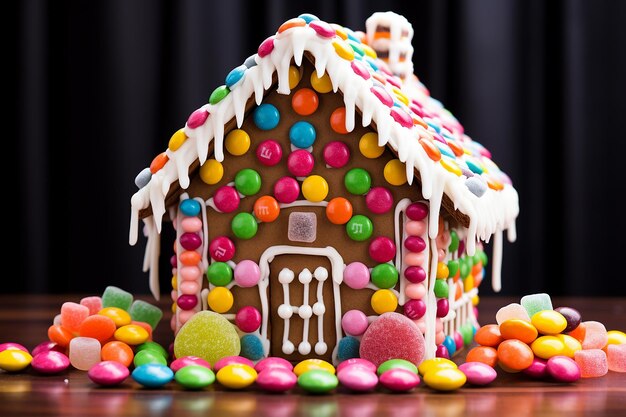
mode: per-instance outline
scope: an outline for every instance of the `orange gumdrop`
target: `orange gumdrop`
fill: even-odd
[[[183,251],[180,255],[179,259],[182,264],[188,266],[194,266],[199,264],[202,258],[202,254],[196,251]]]
[[[125,343],[120,341],[112,341],[107,343],[102,347],[101,352],[101,359],[104,361],[114,361],[122,364],[127,367],[130,366],[133,361],[134,357],[133,351],[131,347]]]
[[[475,340],[480,346],[497,347],[503,340],[499,326],[496,324],[489,324],[485,325],[478,329],[475,335]]]
[[[531,349],[526,343],[516,339],[510,339],[502,341],[497,349],[498,360],[503,365],[505,369],[509,369],[515,371],[520,371],[526,369],[532,364],[534,357],[533,351]]]
[[[527,344],[531,343],[538,337],[538,331],[532,324],[527,321],[519,319],[510,319],[500,323],[500,333],[504,339],[517,339]]]
[[[339,107],[333,111],[330,117],[330,123],[331,127],[336,133],[343,134],[347,134],[348,130],[346,128],[346,111],[345,107]]]
[[[67,347],[74,336],[70,331],[66,329],[59,325],[51,325],[48,330],[48,336],[51,341],[62,347]]]
[[[352,216],[353,210],[351,203],[346,199],[341,197],[337,197],[330,200],[326,208],[326,215],[330,222],[334,224],[344,224],[348,222]]]
[[[149,323],[137,321],[131,321],[131,324],[139,326],[145,329],[148,333],[148,340],[152,341],[152,332],[153,330]]]
[[[266,195],[258,198],[254,204],[254,214],[256,218],[263,222],[272,222],[277,219],[280,213],[280,209],[279,205],[277,201],[274,197]]]
[[[79,335],[82,337],[90,337],[96,339],[102,343],[112,337],[116,329],[116,325],[112,319],[108,317],[100,315],[92,315],[83,320],[79,329]]]
[[[584,341],[586,333],[586,328],[585,324],[582,322],[578,325],[579,326],[570,332],[568,334],[576,339],[580,342],[582,343]]]
[[[313,114],[317,109],[319,104],[319,100],[318,96],[315,91],[309,88],[302,88],[295,92],[292,98],[292,107],[296,113],[300,115],[307,116]]]
[[[488,346],[478,346],[471,349],[468,353],[466,358],[466,362],[479,362],[484,363],[492,367],[496,366],[498,359],[498,354],[496,349],[492,347]]]

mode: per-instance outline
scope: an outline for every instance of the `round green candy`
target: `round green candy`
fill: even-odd
[[[230,89],[225,85],[224,85],[217,87],[211,94],[209,99],[209,103],[214,105],[218,103],[227,96],[230,92]]]
[[[397,270],[393,265],[386,263],[382,263],[373,268],[371,274],[371,278],[373,283],[380,289],[386,289],[393,288],[397,283],[399,274]]]
[[[167,365],[167,359],[161,354],[157,351],[149,349],[145,349],[136,353],[133,360],[134,366],[137,367],[147,364],[156,364]]]
[[[448,266],[449,274],[448,276],[451,277],[455,277],[460,268],[459,261],[457,260],[450,260],[447,265]]]
[[[434,290],[435,296],[438,298],[447,298],[449,294],[449,287],[445,279],[436,279],[435,281]]]
[[[338,384],[338,378],[333,374],[325,370],[316,369],[312,369],[301,374],[297,380],[298,385],[307,392],[316,393],[326,393],[336,388]]]
[[[466,323],[459,328],[459,331],[463,339],[464,346],[468,346],[473,342],[474,332],[473,325],[472,327],[471,323]]]
[[[415,364],[403,359],[390,359],[380,364],[377,370],[377,374],[380,375],[389,370],[399,368],[405,369],[416,374],[418,373],[418,369]]]
[[[476,253],[477,254],[479,255],[480,259],[482,262],[483,266],[486,266],[488,262],[488,258],[486,253],[482,250],[477,250]]]
[[[224,262],[213,262],[208,268],[206,274],[208,279],[210,283],[216,286],[226,286],[232,281],[233,273],[231,266]]]
[[[249,239],[255,236],[257,232],[258,226],[257,222],[253,215],[249,213],[239,213],[235,215],[231,222],[231,228],[236,237],[242,239]]]
[[[354,215],[346,224],[346,231],[349,237],[353,240],[358,241],[362,241],[366,240],[370,238],[373,232],[373,225],[370,219],[363,215]]]
[[[262,184],[261,177],[258,172],[252,169],[246,168],[238,172],[235,177],[235,187],[238,192],[246,196],[250,196],[258,193],[260,189]]]
[[[449,249],[450,252],[454,252],[458,250],[459,246],[459,239],[458,235],[455,230],[451,230],[450,233],[450,237],[451,241],[448,249]]]
[[[472,259],[467,256],[460,258],[460,274],[462,279],[465,279],[470,274],[472,265]]]
[[[136,347],[136,353],[145,350],[150,350],[155,352],[161,355],[166,358],[169,356],[169,355],[166,349],[158,343],[153,341],[146,341]]]
[[[347,190],[351,193],[357,195],[362,195],[366,193],[370,190],[371,186],[371,177],[369,173],[364,169],[360,168],[353,168],[346,173],[344,177],[344,183]]]
[[[215,375],[213,371],[203,366],[195,365],[188,365],[178,370],[175,374],[174,379],[185,388],[190,389],[201,389],[210,385],[215,381]]]

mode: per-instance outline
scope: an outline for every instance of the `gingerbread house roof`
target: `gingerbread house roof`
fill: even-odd
[[[290,94],[289,71],[294,62],[298,67],[307,57],[312,63],[319,78],[328,73],[334,91],[342,94],[346,110],[346,129],[351,132],[355,126],[355,113],[359,111],[363,126],[372,125],[376,129],[380,146],[387,145],[405,165],[408,183],[419,182],[422,195],[430,201],[431,221],[429,232],[434,239],[438,231],[438,215],[443,200],[453,205],[452,209],[461,213],[468,230],[468,252],[473,254],[475,238],[487,241],[494,233],[509,229],[509,240],[514,239],[516,218],[518,214],[518,196],[508,176],[493,162],[489,151],[465,134],[462,125],[439,101],[431,97],[426,87],[413,75],[401,79],[393,74],[386,63],[353,30],[322,21],[310,15],[301,15],[282,24],[276,33],[262,42],[256,53],[228,73],[223,86],[216,88],[209,102],[190,114],[184,128],[186,138],[182,144],[172,145],[138,176],[136,183],[140,188],[132,197],[130,244],[136,243],[140,213],[149,209],[152,215],[143,220],[149,229],[159,234],[172,185],[185,189],[190,185],[190,167],[204,163],[212,151],[218,161],[223,161],[225,125],[232,120],[240,127],[253,102],[260,105],[267,91],[276,85],[279,94]]]

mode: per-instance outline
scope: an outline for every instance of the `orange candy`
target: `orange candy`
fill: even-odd
[[[102,343],[112,337],[116,329],[116,326],[114,322],[111,318],[101,315],[91,315],[82,321],[79,331],[80,337],[90,337],[96,339]]]
[[[577,328],[570,332],[568,334],[576,339],[580,342],[582,343],[584,341],[586,333],[586,327],[585,325],[582,321]]]
[[[306,21],[304,19],[300,18],[292,18],[281,25],[278,30],[277,33],[281,33],[289,29],[297,27],[302,27],[306,25]]]
[[[101,352],[101,359],[104,361],[114,361],[122,364],[127,367],[130,366],[133,361],[134,355],[132,348],[124,342],[116,341],[112,341],[107,343],[102,347]]]
[[[343,134],[347,134],[348,132],[345,125],[346,115],[346,111],[345,107],[339,107],[333,111],[330,117],[330,123],[331,127],[336,133]]]
[[[430,159],[436,162],[440,160],[441,158],[441,153],[439,149],[437,147],[432,141],[428,139],[422,138],[423,139],[419,139],[419,142]]]
[[[254,214],[259,221],[266,222],[272,222],[277,219],[280,213],[280,209],[279,205],[277,201],[274,197],[265,195],[257,199],[254,205]]]
[[[292,98],[292,106],[294,110],[297,114],[305,116],[313,114],[317,110],[319,103],[319,99],[316,93],[312,89],[306,88],[302,88],[295,92]]]
[[[202,258],[202,256],[199,252],[193,251],[183,251],[180,255],[179,259],[182,264],[187,266],[191,266],[198,265]]]
[[[169,159],[165,152],[163,152],[155,157],[151,163],[149,168],[151,173],[153,174],[159,171],[167,163]]]
[[[500,333],[504,339],[517,339],[527,344],[531,343],[538,337],[538,331],[532,324],[524,320],[518,319],[510,319],[500,323]]]
[[[499,363],[503,365],[504,370],[520,371],[529,367],[532,363],[534,358],[534,354],[530,347],[522,341],[515,339],[510,339],[502,342],[498,347],[497,351]]]
[[[478,346],[471,349],[468,353],[466,358],[466,362],[481,362],[493,367],[497,364],[498,358],[498,354],[496,349],[492,347],[486,346]]]
[[[74,336],[70,331],[64,328],[59,325],[51,325],[48,330],[48,336],[51,341],[62,347],[67,347]]]
[[[336,224],[344,224],[348,222],[352,216],[353,210],[351,203],[346,199],[341,197],[338,197],[331,199],[326,208],[326,213],[327,217],[331,223]]]
[[[478,329],[475,335],[475,341],[480,345],[490,347],[496,347],[504,340],[500,332],[500,327],[496,324],[489,324],[485,325]]]

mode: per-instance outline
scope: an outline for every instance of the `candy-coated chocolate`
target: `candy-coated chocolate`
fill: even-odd
[[[34,357],[40,353],[45,352],[52,350],[65,354],[66,350],[65,348],[58,345],[54,342],[50,341],[44,341],[39,344],[32,350],[31,355]],[[18,350],[23,350],[27,351],[26,348]],[[5,350],[7,349],[2,349]]]
[[[442,358],[450,359],[450,354],[446,346],[442,343],[437,345],[435,353],[435,357]],[[444,341],[445,339],[445,334],[444,336]]]
[[[228,288],[224,287],[214,287],[209,293],[207,297],[207,301],[210,309],[217,313],[225,313],[229,311],[233,305],[234,301],[234,297],[232,293]]]
[[[509,319],[500,324],[499,330],[503,339],[517,339],[527,344],[531,344],[538,336],[538,330],[530,323],[520,319]]]
[[[162,346],[158,343],[153,341],[147,341],[135,347],[136,352],[138,352],[144,350],[152,350],[158,353],[164,357],[167,358],[169,357],[169,352]]]
[[[259,173],[252,169],[246,168],[241,170],[236,174],[235,179],[235,187],[237,191],[245,196],[251,196],[259,192],[262,184],[261,177]]]
[[[176,359],[170,364],[170,368],[175,372],[176,372],[182,368],[190,365],[197,366],[202,366],[206,368],[211,369],[211,365],[205,360],[199,357],[195,356],[184,356]]]
[[[40,373],[53,374],[61,372],[67,369],[70,365],[70,360],[65,354],[52,350],[40,352],[38,354],[33,356],[31,364],[32,368]]]
[[[351,193],[357,195],[362,195],[370,191],[372,180],[369,172],[362,168],[352,168],[345,174],[344,179],[344,184],[347,190]]]
[[[547,360],[535,357],[532,362],[530,366],[522,371],[525,374],[535,378],[544,378],[547,374],[547,370],[546,368],[547,364]]]
[[[581,350],[582,346],[580,342],[576,339],[566,334],[558,334],[554,336],[563,342],[564,346],[563,355],[571,358],[575,358],[574,357],[575,352]]]
[[[316,130],[314,126],[310,123],[306,121],[298,121],[292,125],[289,131],[289,139],[292,145],[296,147],[301,149],[305,149],[311,147],[314,143],[316,139]]]
[[[531,349],[535,355],[543,359],[548,359],[554,356],[563,355],[565,351],[565,346],[564,342],[554,336],[548,335],[538,337],[531,345]]]
[[[394,368],[386,371],[379,376],[379,381],[382,386],[392,391],[401,392],[408,391],[419,385],[420,379],[416,373],[403,368]]]
[[[369,283],[370,279],[370,272],[368,267],[364,264],[360,262],[352,262],[346,266],[344,270],[343,283],[349,287],[353,289],[362,289],[366,287]]]
[[[357,241],[362,241],[366,240],[370,238],[373,232],[373,225],[370,219],[363,215],[357,214],[352,217],[346,224],[346,231],[350,239]]]
[[[199,173],[201,180],[207,184],[212,185],[217,184],[223,178],[224,170],[222,163],[214,159],[208,159],[200,168]]]
[[[490,324],[482,326],[478,329],[475,335],[475,341],[479,344],[483,346],[497,347],[500,343],[504,340],[501,334],[499,325],[494,324]]]
[[[290,362],[283,358],[277,357],[269,357],[259,360],[254,367],[257,372],[260,373],[264,370],[279,367],[291,371],[293,370],[293,366]]]
[[[375,365],[371,362],[365,359],[359,358],[353,358],[340,362],[337,368],[338,373],[344,369],[350,367],[361,367],[366,369],[372,372],[376,373],[377,369]]]
[[[162,387],[174,379],[174,373],[168,366],[161,364],[150,363],[141,365],[135,368],[132,373],[132,378],[138,383],[146,387],[153,388]]]
[[[387,289],[378,289],[371,297],[371,304],[372,308],[377,314],[382,315],[383,313],[394,312],[398,305],[398,301],[396,296],[391,290]]]
[[[441,369],[456,369],[457,367],[456,363],[448,359],[444,358],[432,358],[426,360],[421,363],[418,367],[419,374],[423,376],[427,373],[434,370]]]
[[[321,369],[309,369],[299,375],[297,381],[298,385],[304,390],[308,392],[321,394],[322,393],[326,393],[336,388],[339,382],[337,376],[327,370]]]
[[[299,376],[308,371],[313,370],[322,370],[326,372],[331,374],[335,374],[335,368],[328,362],[321,359],[305,359],[297,364],[293,369],[293,372],[298,376]]]
[[[456,390],[461,387],[466,383],[467,379],[466,375],[460,369],[445,368],[447,369],[434,369],[427,372],[423,377],[424,381],[429,387],[437,390],[446,391]]]
[[[24,369],[30,365],[33,358],[28,352],[23,350],[17,349],[6,349],[0,353],[0,369],[11,372],[15,372],[20,371]]]
[[[412,363],[406,360],[400,359],[391,359],[384,362],[378,366],[377,371],[377,375],[381,375],[385,372],[391,369],[400,368],[406,369],[417,374],[419,369]]]
[[[297,199],[298,199],[300,192],[300,186],[298,182],[293,178],[289,177],[283,177],[275,183],[273,191],[275,197],[280,203],[284,203],[286,204],[291,203]]]
[[[529,346],[520,340],[514,339],[508,339],[500,343],[497,349],[498,357],[499,362],[506,367],[514,371],[520,371],[529,367],[532,363],[534,357],[533,352]]]
[[[133,363],[134,355],[133,349],[127,344],[123,342],[119,341],[110,341],[103,346],[101,350],[101,361],[113,361],[118,362],[127,367],[128,367]]]
[[[106,307],[99,311],[98,314],[112,319],[115,324],[118,328],[122,326],[130,324],[132,320],[130,314],[124,310],[116,307]]]
[[[498,360],[498,356],[497,351],[494,347],[486,346],[478,346],[471,349],[467,354],[466,358],[466,362],[480,362],[485,364],[491,367],[495,367]]]
[[[336,197],[330,200],[326,208],[326,215],[328,219],[331,223],[340,225],[348,222],[352,216],[353,212],[353,207],[349,200],[342,197]]]
[[[217,372],[216,376],[219,383],[224,386],[231,389],[242,389],[254,383],[257,377],[257,373],[252,366],[241,363],[234,363],[225,366],[220,369]]]
[[[393,194],[385,187],[372,187],[366,195],[365,201],[367,207],[372,213],[377,214],[383,214],[389,212],[392,208],[394,204]]]
[[[397,159],[391,159],[385,166],[383,170],[383,175],[386,181],[390,184],[395,186],[399,186],[404,184],[407,182],[406,169],[405,165],[401,161]]]
[[[359,336],[363,334],[366,330],[368,326],[368,320],[366,314],[359,310],[348,310],[343,316],[341,322],[342,328],[347,335],[355,336]]]
[[[546,367],[546,373],[559,382],[575,382],[581,378],[581,370],[576,362],[571,358],[566,356],[556,355],[547,360]]]
[[[122,364],[114,361],[104,361],[96,364],[89,369],[87,375],[90,380],[96,384],[104,386],[114,386],[120,384],[126,380],[130,373],[128,368]]]
[[[378,377],[375,372],[373,372],[364,367],[356,366],[350,366],[342,369],[337,375],[337,377],[341,385],[351,390],[360,392],[369,391],[375,388],[378,383]]]
[[[264,130],[271,130],[275,128],[278,124],[280,120],[280,114],[278,110],[274,105],[267,103],[263,103],[256,108],[253,113],[253,119],[255,124],[259,129]]]
[[[117,329],[114,334],[115,339],[123,342],[129,345],[137,345],[143,343],[147,341],[149,337],[149,333],[145,329],[140,326],[132,324],[128,324],[130,325],[123,326]]]
[[[555,335],[564,331],[567,326],[567,321],[562,314],[554,310],[544,310],[536,313],[530,318],[533,325],[541,334],[548,335]]]
[[[240,330],[244,332],[250,333],[258,330],[261,324],[262,317],[260,311],[254,307],[250,306],[245,306],[238,311],[235,316],[235,323]]]
[[[410,266],[405,270],[404,275],[407,280],[412,283],[419,283],[423,282],[426,278],[426,273],[424,269],[420,266]],[[422,298],[420,297],[411,297],[414,298]]]
[[[297,384],[298,378],[291,370],[283,366],[273,366],[264,368],[259,373],[256,380],[256,384],[262,389],[273,392],[284,392],[289,390]]]
[[[134,356],[133,362],[136,367],[147,364],[158,364],[167,365],[167,359],[163,355],[156,351],[148,349],[139,351]]]
[[[384,265],[388,265],[384,269],[385,281],[385,285],[391,284],[391,280],[395,277],[395,282],[390,286],[381,286],[374,282],[379,288],[391,288],[397,280],[398,271],[392,265],[386,264],[396,256],[396,247],[393,241],[389,238],[385,236],[378,236],[370,241],[368,252],[371,259]],[[383,271],[376,272],[372,271],[372,280],[376,279]]]
[[[317,72],[313,71],[310,78],[310,82],[313,88],[319,93],[326,93],[331,92],[333,88],[332,83],[328,74],[324,73],[321,77],[318,77]]]
[[[614,344],[615,345],[626,344],[626,333],[622,331],[616,330],[611,330],[607,332],[608,339],[607,344],[608,345]]]
[[[269,166],[275,166],[281,161],[283,152],[281,146],[277,141],[270,139],[262,141],[257,147],[256,150],[256,155],[257,159],[262,165]]]
[[[20,350],[28,353],[28,349],[22,345],[18,343],[8,342],[5,343],[1,343],[0,346],[0,352],[2,352],[6,350]],[[33,349],[33,354],[34,356],[35,352]]]
[[[362,155],[369,159],[375,159],[379,157],[384,153],[385,147],[378,145],[378,136],[376,132],[368,132],[361,137],[359,141],[359,149]]]
[[[217,372],[226,366],[236,364],[240,364],[249,366],[254,368],[254,362],[242,356],[233,355],[231,356],[227,356],[222,358],[215,362],[213,369]]]
[[[494,368],[484,363],[480,362],[467,362],[460,365],[458,369],[464,373],[467,378],[467,382],[474,385],[486,385],[494,381],[497,376],[497,373]]]
[[[258,229],[258,225],[256,220],[252,214],[243,212],[234,216],[231,222],[231,230],[235,236],[241,239],[250,239],[256,235]]]
[[[329,192],[329,186],[325,178],[321,176],[317,175],[310,175],[303,181],[302,186],[302,193],[305,199],[309,201],[314,203],[323,201],[327,196]]]
[[[188,365],[181,368],[175,372],[174,379],[185,388],[190,389],[201,389],[210,385],[214,382],[216,378],[215,375],[211,369],[207,367],[199,365]]]
[[[276,199],[271,196],[267,195],[261,197],[257,199],[254,205],[254,214],[258,220],[269,223],[275,221],[278,217],[280,213],[280,208],[278,203]]]
[[[333,168],[341,168],[347,164],[349,160],[350,156],[350,151],[348,147],[344,142],[340,141],[331,141],[324,146],[323,152],[323,156],[325,163],[329,166]]]

